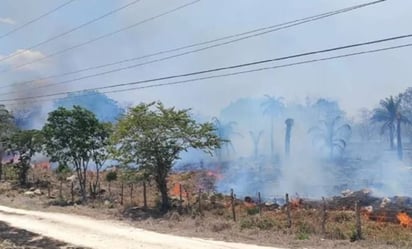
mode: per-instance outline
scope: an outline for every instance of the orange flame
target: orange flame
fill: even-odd
[[[171,188],[169,192],[172,197],[179,197],[180,195],[180,185],[179,183],[175,183],[172,188]],[[186,191],[185,190],[182,185],[182,197],[186,197],[187,195]]]
[[[296,209],[300,208],[303,204],[303,200],[299,198],[293,198],[295,199],[291,199],[290,204],[291,209]]]
[[[406,227],[412,227],[412,219],[408,214],[404,212],[401,212],[396,215],[398,216],[396,216],[399,221],[401,225],[401,226]]]

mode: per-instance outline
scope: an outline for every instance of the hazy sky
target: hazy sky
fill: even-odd
[[[191,108],[206,115],[217,115],[224,106],[241,97],[259,97],[265,94],[283,96],[286,100],[304,102],[306,97],[326,97],[338,100],[345,111],[352,115],[363,107],[373,108],[382,98],[401,92],[411,84],[410,61],[412,47],[399,50],[293,67],[203,81],[191,84],[139,90],[113,94],[109,95],[120,102],[135,103],[143,101],[161,100],[167,104]],[[310,1],[296,0],[203,0],[198,3],[174,13],[102,40],[27,67],[0,74],[0,84],[7,84],[57,73],[61,73],[147,54],[284,22],[365,2],[357,0],[314,0]],[[45,94],[63,90],[67,91],[147,79],[283,56],[303,52],[410,33],[412,1],[404,0],[388,0],[383,3],[373,6],[228,45],[129,70],[71,83],[62,84],[59,88],[30,89],[28,94]],[[0,40],[0,57],[6,56],[69,29],[131,1],[127,0],[78,0],[36,23]],[[106,33],[132,24],[189,2],[191,0],[142,0],[138,4],[55,41],[0,63],[0,69],[9,68],[64,48],[89,40]],[[0,35],[37,16],[65,2],[61,0],[0,0]],[[410,43],[412,39],[367,47],[371,49],[388,45]],[[6,93],[14,90],[1,88],[0,99],[17,96]],[[91,73],[87,72],[69,77],[56,79],[53,83]],[[353,53],[367,48],[347,50]]]

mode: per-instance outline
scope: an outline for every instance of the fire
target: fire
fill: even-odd
[[[181,185],[179,183],[175,183],[172,188],[171,188],[169,192],[171,196],[175,197],[179,197],[180,195],[180,187]],[[182,197],[187,197],[187,194],[185,190],[182,185],[182,189],[181,188],[182,193]]]
[[[398,216],[396,216],[399,221],[401,225],[401,226],[406,227],[412,227],[412,219],[408,214],[404,212],[401,212],[396,215]]]
[[[303,203],[303,199],[299,198],[293,198],[292,200],[291,198],[290,205],[291,209],[297,209],[301,207],[302,207]]]

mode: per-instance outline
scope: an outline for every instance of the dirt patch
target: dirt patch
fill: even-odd
[[[6,223],[0,221],[0,249],[20,249],[18,248],[43,249],[87,249],[83,247],[78,247],[62,242],[50,238],[44,237],[39,235],[25,230],[12,227]]]

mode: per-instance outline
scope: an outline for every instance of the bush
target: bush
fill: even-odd
[[[353,217],[354,216],[350,214],[345,212],[339,212],[339,214],[338,212],[334,218],[334,221],[338,223],[341,223],[351,221]]]
[[[212,232],[220,232],[231,228],[231,224],[230,224],[226,222],[220,222],[212,224],[211,229]]]
[[[259,207],[252,207],[254,208],[249,208],[246,210],[248,215],[255,215],[259,213]]]
[[[328,234],[328,238],[334,240],[344,240],[348,239],[348,236],[338,227],[334,227]]]
[[[117,172],[113,171],[111,171],[107,173],[106,177],[106,181],[110,182],[118,180],[117,179]]]
[[[253,219],[249,218],[245,218],[245,219],[240,220],[240,226],[241,230],[246,229],[252,229],[255,225],[255,223]]]
[[[249,217],[251,218],[245,218],[240,221],[240,228],[243,229],[247,229],[258,228],[261,230],[269,230],[276,226],[276,222],[274,220],[267,218],[253,218]]]
[[[296,236],[296,239],[301,240],[309,240],[309,234],[304,232],[298,232]]]
[[[275,225],[275,222],[273,220],[267,219],[259,219],[256,225],[259,229],[264,230],[268,230],[272,229]]]

